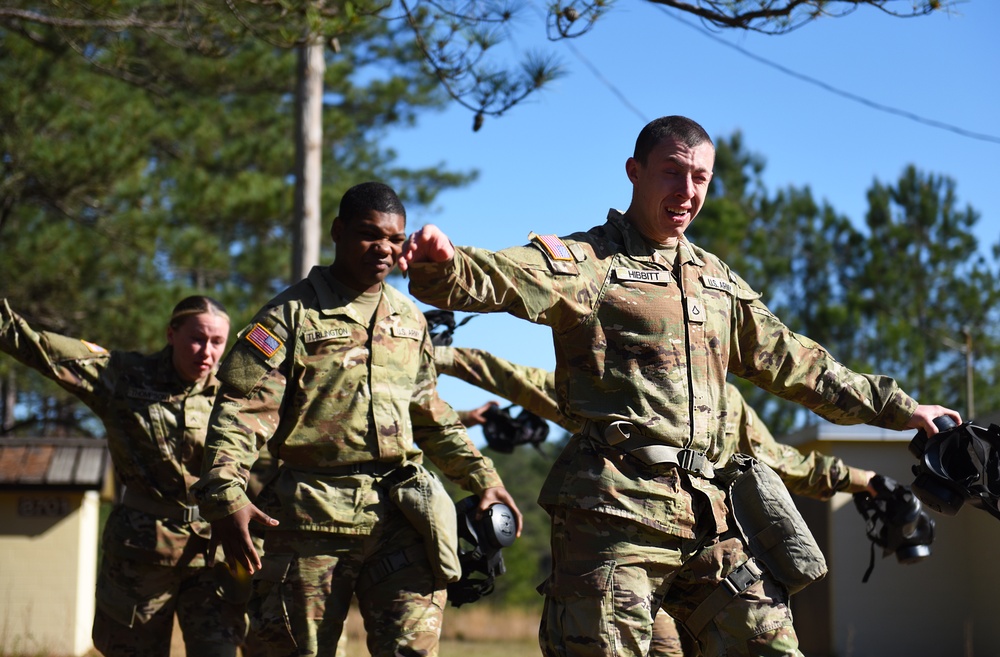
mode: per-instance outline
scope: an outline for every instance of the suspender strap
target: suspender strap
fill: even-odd
[[[201,518],[198,505],[182,505],[178,503],[156,500],[130,487],[126,487],[122,500],[122,505],[141,511],[150,515],[186,523],[190,523]]]
[[[753,557],[736,569],[720,582],[719,586],[697,607],[684,624],[693,636],[697,637],[704,628],[731,600],[745,591],[753,584],[761,579],[763,571],[757,564]]]
[[[715,474],[714,463],[703,454],[694,450],[653,442],[640,434],[635,425],[620,420],[606,425],[587,420],[582,433],[624,452],[636,458],[646,465],[673,464],[684,470],[708,479],[714,478]]]

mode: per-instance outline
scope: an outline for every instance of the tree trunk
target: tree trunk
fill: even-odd
[[[17,388],[13,371],[9,371],[0,384],[0,417],[0,434],[4,434],[12,428],[15,420],[14,413],[16,402]]]
[[[293,226],[293,236],[292,283],[307,276],[310,269],[319,263],[321,232],[321,172],[323,129],[322,122],[323,82],[325,69],[324,46],[321,39],[299,49],[297,74],[296,109],[296,175]]]

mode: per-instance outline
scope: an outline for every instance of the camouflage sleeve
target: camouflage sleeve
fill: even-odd
[[[752,456],[771,467],[780,477],[792,493],[822,500],[828,499],[836,492],[850,489],[852,484],[852,470],[841,459],[812,451],[806,454],[790,446],[777,442],[767,427],[734,386],[727,384],[728,406],[733,415],[731,420],[736,436],[735,451]]]
[[[556,400],[555,378],[553,373],[543,369],[515,364],[483,350],[455,347],[435,347],[435,363],[439,372],[458,378],[520,406],[541,417],[552,421],[571,432],[577,431],[581,425],[560,413]]]
[[[274,435],[280,422],[280,411],[286,387],[286,375],[282,371],[287,345],[287,327],[276,313],[261,318],[240,332],[235,344],[221,366],[218,377],[223,384],[215,403],[209,423],[201,476],[194,488],[202,516],[211,521],[230,515],[251,502],[246,493],[251,468],[256,460],[261,446]],[[272,342],[261,341],[261,335],[271,337]]]
[[[22,363],[49,378],[93,408],[98,407],[109,398],[101,384],[101,375],[111,362],[111,353],[102,347],[86,341],[50,332],[37,332],[19,315],[11,309],[5,298],[0,303],[0,349]]]
[[[531,245],[494,252],[472,247],[456,247],[454,258],[444,263],[414,263],[409,270],[411,294],[422,301],[440,308],[461,311],[486,312],[506,312],[525,320],[552,327],[558,334],[576,328],[584,318],[590,315],[597,290],[579,291],[580,275],[554,273],[540,251]]]
[[[421,355],[422,363],[417,377],[414,395],[410,405],[410,412],[413,429],[414,441],[427,456],[449,479],[470,492],[480,494],[487,488],[503,485],[490,459],[480,453],[469,437],[457,414],[437,393],[432,347],[429,335],[425,332]]]
[[[803,405],[827,420],[842,425],[866,423],[886,429],[903,430],[918,403],[899,388],[895,380],[886,376],[856,373],[840,363],[821,345],[790,330],[759,301],[759,296],[734,275],[738,287],[729,371],[778,396]]]

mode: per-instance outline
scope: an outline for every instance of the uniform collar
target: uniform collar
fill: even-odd
[[[173,347],[168,345],[154,355],[156,363],[156,379],[165,384],[173,384],[184,388],[187,394],[206,392],[213,395],[217,393],[220,383],[213,370],[202,382],[192,383],[182,380],[173,364]]]
[[[653,261],[654,249],[629,220],[625,218],[624,214],[618,210],[611,208],[608,213],[608,222],[622,237],[622,242],[629,257],[639,260]],[[689,242],[685,236],[681,236],[678,242],[678,253],[681,264],[692,264],[704,267],[705,263],[695,251],[694,245]]]
[[[332,271],[329,266],[315,266],[309,271],[308,280],[316,292],[320,314],[327,317],[340,316],[345,316],[359,323],[366,324],[358,314],[351,303],[352,299],[346,297],[338,291],[335,286]],[[398,303],[389,292],[392,287],[383,281],[380,304],[376,313],[377,319],[389,315],[399,314]]]

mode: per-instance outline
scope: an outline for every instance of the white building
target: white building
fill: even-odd
[[[44,654],[56,657],[85,655],[92,647],[91,630],[94,616],[99,522],[100,493],[105,484],[110,483],[108,454],[105,441],[96,439],[0,439],[0,654]]]
[[[840,493],[827,502],[795,498],[826,556],[830,570],[826,578],[793,597],[792,607],[803,652],[809,657],[994,657],[1000,654],[1000,630],[995,592],[1000,591],[1000,562],[992,557],[1000,542],[1000,519],[967,504],[954,517],[931,512],[937,526],[931,556],[914,564],[900,564],[894,555],[883,558],[881,548],[875,547],[875,567],[867,584],[861,582],[869,563],[871,544],[865,535],[865,524],[850,495]],[[887,431],[864,425],[843,427],[823,422],[781,439],[805,452],[813,449],[843,458],[849,465],[874,470],[908,486],[915,480],[911,469],[918,461],[907,449],[914,432]],[[976,421],[977,425],[988,426],[990,422]]]

